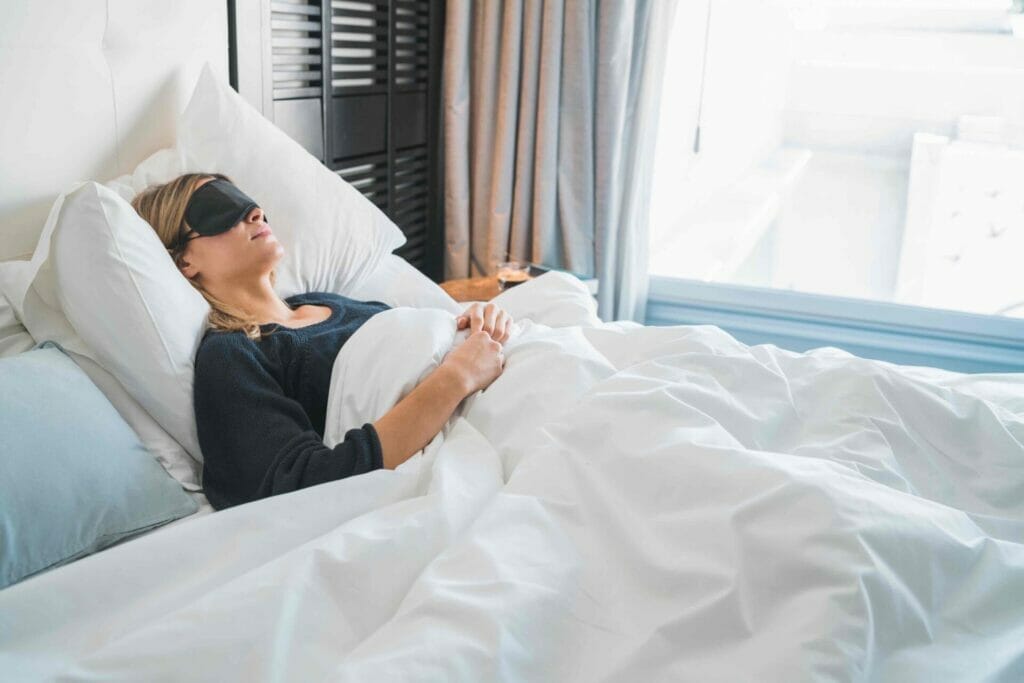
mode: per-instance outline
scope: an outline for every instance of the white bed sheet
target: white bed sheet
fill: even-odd
[[[592,298],[566,276],[550,274],[508,292],[504,304],[522,323],[502,375],[489,389],[465,402],[433,445],[394,471],[375,472],[187,520],[0,592],[0,669],[18,680],[54,679],[151,680],[595,681],[822,680],[1022,680],[1024,674],[1024,375],[967,375],[860,359],[832,348],[796,355],[769,345],[748,347],[714,326],[656,328],[595,321]],[[356,334],[342,351],[356,359],[364,346],[386,355],[402,341]],[[373,409],[374,396],[356,396],[353,411]]]

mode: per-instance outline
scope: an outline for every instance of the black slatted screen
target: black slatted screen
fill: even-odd
[[[396,252],[436,281],[442,274],[443,256],[437,135],[440,91],[440,55],[443,26],[443,0],[284,0],[269,2],[271,14],[271,53],[275,122],[299,140],[334,171],[366,195],[402,229],[409,241]]]
[[[408,242],[396,252],[434,278],[440,277],[442,256],[434,169],[436,165],[436,136],[430,131],[436,127],[437,106],[430,106],[439,99],[440,2],[425,0],[381,0],[373,2],[333,0],[329,3],[331,14],[331,96],[327,101],[326,118],[330,123],[327,140],[328,165],[379,205],[405,233]]]
[[[271,26],[273,90],[273,99],[320,98],[322,93],[322,70],[321,9],[319,0],[311,2],[271,2]]]

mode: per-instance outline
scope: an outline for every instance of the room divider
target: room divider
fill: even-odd
[[[409,241],[395,252],[437,281],[443,274],[443,236],[439,112],[444,19],[444,0],[228,0],[232,85],[263,114],[382,209],[402,230]]]

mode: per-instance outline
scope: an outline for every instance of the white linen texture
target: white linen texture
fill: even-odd
[[[572,277],[551,272],[497,298],[518,321],[500,378],[463,402],[436,441],[394,471],[382,470],[219,512],[143,538],[0,593],[0,667],[20,679],[50,676],[112,680],[192,680],[583,681],[1021,680],[1024,666],[1024,375],[964,375],[862,359],[830,347],[796,354],[770,345],[746,346],[715,326],[642,327],[633,323],[592,323],[594,301]],[[343,347],[332,374],[332,389],[346,392],[327,419],[370,419],[437,362],[444,345],[459,343],[443,312],[396,309],[376,327],[365,325]],[[421,340],[410,343],[405,316],[437,316]],[[71,586],[90,594],[57,615],[58,597]],[[163,566],[124,586],[131,567]],[[370,370],[357,364],[371,355],[382,360]]]

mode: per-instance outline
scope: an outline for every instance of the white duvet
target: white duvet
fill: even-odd
[[[586,289],[569,277],[551,273],[503,294],[500,301],[519,321],[506,347],[506,371],[486,390],[467,399],[432,443],[395,471],[379,471],[216,513],[151,534],[0,592],[0,677],[107,680],[574,681],[1024,681],[1024,375],[966,375],[865,360],[831,348],[796,354],[770,346],[746,346],[714,326],[646,327],[598,322]],[[464,339],[447,311],[397,308],[373,317],[342,349],[334,366],[325,442],[334,443],[349,427],[378,418]]]

